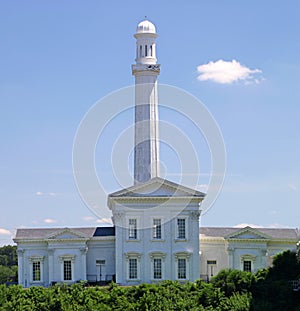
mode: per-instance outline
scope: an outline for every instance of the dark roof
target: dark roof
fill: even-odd
[[[66,230],[69,230],[80,236],[87,238],[91,238],[95,236],[115,236],[115,227],[89,227],[75,228],[69,227],[67,228],[27,228],[17,229],[15,239],[46,239],[52,236],[58,235]]]
[[[95,231],[93,236],[95,237],[96,236],[115,236],[115,227],[97,227]]]
[[[251,228],[271,237],[275,239],[294,239],[296,240],[300,238],[299,231],[299,229],[295,228],[252,228],[251,226]],[[228,235],[233,234],[243,229],[244,228],[224,227],[200,227],[200,234],[207,237],[224,237]]]

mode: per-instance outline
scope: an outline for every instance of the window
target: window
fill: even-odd
[[[129,219],[129,233],[128,235],[129,239],[137,239],[137,219],[133,218],[131,219]]]
[[[207,263],[209,265],[216,265],[217,263],[217,261],[215,260],[208,260]]]
[[[153,219],[153,239],[162,239],[162,230],[161,219]]]
[[[97,261],[96,259],[96,281],[100,281],[105,280],[106,276],[106,265],[105,267],[106,262],[107,261],[98,259]]]
[[[247,272],[251,272],[255,271],[255,266],[256,256],[252,254],[245,254],[240,257],[241,261],[241,264],[240,269]]]
[[[153,45],[150,45],[150,56],[153,56]]]
[[[148,54],[148,48],[146,44],[145,46],[145,55],[147,58]]]
[[[31,256],[33,257],[29,257],[30,268],[29,272],[30,278],[30,282],[37,282],[42,283],[43,281],[43,272],[44,260],[44,256]]]
[[[140,45],[139,57],[142,57],[142,45]]]
[[[153,261],[153,279],[162,279],[162,259],[160,258],[154,258]]]
[[[187,278],[186,271],[186,258],[178,258],[177,264],[178,266],[177,273],[178,271],[177,276],[177,278],[180,279],[185,279]]]
[[[214,276],[214,272],[216,264],[217,264],[217,261],[215,260],[207,260],[207,275],[211,276],[209,277]]]
[[[137,258],[129,258],[129,271],[128,276],[129,274],[129,279],[137,279],[138,277],[138,265]]]
[[[177,252],[179,253],[175,253],[175,275],[177,280],[189,280],[189,264],[191,253],[187,252]]]
[[[70,254],[66,254],[66,255],[59,256],[59,260],[61,265],[61,281],[65,281],[67,282],[74,281],[74,271],[75,255]]]
[[[41,281],[41,262],[39,261],[33,261],[32,266],[32,281],[35,282]]]
[[[186,237],[186,219],[184,218],[178,218],[177,221],[177,238],[180,239],[185,239]]]
[[[63,270],[64,268],[63,275],[63,280],[66,281],[71,281],[72,279],[72,264],[71,260],[64,260],[63,265]]]
[[[150,253],[151,265],[151,280],[156,281],[162,280],[165,279],[165,263],[166,253],[157,251],[159,252],[154,252]]]
[[[105,263],[105,260],[96,260],[96,265],[105,265],[106,261]]]
[[[129,252],[125,254],[126,258],[126,279],[129,281],[136,281],[140,279],[140,268],[141,254],[139,253],[133,252]]]
[[[251,266],[251,261],[249,260],[244,260],[243,263],[243,270],[247,272],[251,272],[252,271]]]

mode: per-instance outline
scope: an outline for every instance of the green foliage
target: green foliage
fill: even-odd
[[[249,293],[239,294],[241,293],[233,293],[233,295],[222,301],[222,303],[220,305],[220,310],[224,311],[228,310],[229,311],[248,311],[250,310],[251,302],[251,294]]]
[[[300,265],[297,256],[296,252],[289,251],[285,251],[285,252],[279,254],[275,256],[273,263],[273,267],[269,269],[269,278],[276,279],[287,280],[298,279],[300,276]]]
[[[16,246],[7,245],[7,246],[0,247],[0,284],[7,283],[5,282],[13,281],[17,280],[17,261]]]
[[[114,283],[107,287],[87,287],[85,283],[80,283],[70,286],[63,284],[57,284],[49,288],[35,287],[24,289],[20,286],[8,286],[0,285],[0,311],[12,310],[57,311],[134,311],[180,311],[184,310],[195,311],[278,311],[300,311],[300,292],[293,292],[284,274],[278,271],[288,263],[295,272],[285,271],[290,275],[294,275],[299,267],[294,265],[293,254],[285,253],[275,259],[273,268],[261,270],[255,274],[233,270],[223,270],[217,276],[213,278],[211,283],[205,283],[200,280],[194,283],[189,282],[184,284],[173,281],[165,281],[158,284],[142,284],[138,286],[131,286],[125,287],[119,286]]]
[[[249,310],[240,305],[250,305],[250,298],[245,295],[236,294],[236,295],[228,298],[217,288],[203,282],[181,284],[177,282],[167,281],[160,284],[143,284],[138,286],[124,287],[113,284],[108,287],[86,287],[82,283],[69,286],[62,284],[47,288],[39,287],[32,287],[28,289],[24,289],[20,286],[9,286],[11,287],[0,286],[0,310],[30,310],[45,311],[50,310],[61,311],[86,310],[99,310],[103,311],[118,310],[134,311],[141,310],[170,311],[174,310],[178,311],[187,310],[195,311],[232,310]]]
[[[0,247],[0,265],[11,267],[12,266],[16,266],[17,264],[17,255],[16,251],[17,247],[15,246],[9,245],[5,245],[7,246]]]
[[[300,263],[298,262],[296,253],[289,251],[276,255],[273,262],[273,267],[259,271],[255,275],[256,280],[251,289],[253,299],[252,306],[252,310],[257,311],[263,310],[266,311],[283,311],[288,310],[286,311],[300,310],[300,292],[294,292],[289,283],[290,280],[295,280],[299,279],[300,273]]]
[[[251,273],[237,270],[226,269],[220,271],[217,276],[213,277],[211,281],[214,286],[215,287],[220,288],[222,292],[224,292],[227,297],[232,295],[233,293],[238,292],[248,292],[250,289],[252,285],[255,280],[255,276]]]

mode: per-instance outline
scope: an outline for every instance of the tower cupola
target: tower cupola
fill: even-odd
[[[147,20],[143,20],[145,21],[140,22],[137,27],[136,34],[133,36],[137,39],[136,44],[136,63],[139,64],[156,64],[157,61],[156,56],[156,46],[155,41],[158,35],[157,35],[155,26],[149,21]]]

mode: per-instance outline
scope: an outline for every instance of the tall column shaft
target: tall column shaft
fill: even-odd
[[[24,255],[23,257],[24,250],[20,249],[17,250],[18,258],[18,283],[19,285],[23,285],[24,287],[24,273],[23,269],[24,263]]]
[[[135,138],[134,161],[134,178],[136,183],[141,182],[145,182],[151,178],[159,176],[159,138],[158,115],[157,77],[159,70],[151,70],[145,71],[151,66],[143,66],[139,65],[139,70],[135,70]]]

